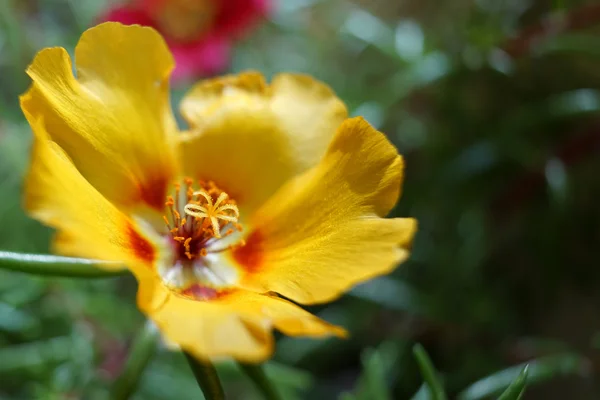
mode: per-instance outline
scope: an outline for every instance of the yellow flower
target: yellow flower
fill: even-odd
[[[134,273],[139,282],[138,307],[155,322],[167,340],[200,358],[230,356],[243,361],[261,361],[273,352],[272,328],[289,335],[343,336],[346,332],[313,316],[293,303],[312,304],[333,300],[358,282],[386,273],[406,258],[417,225],[413,219],[383,219],[399,198],[403,169],[402,159],[386,138],[361,118],[347,119],[347,109],[328,87],[305,75],[280,74],[268,85],[259,73],[249,72],[198,83],[182,101],[181,112],[190,129],[180,133],[170,108],[168,81],[174,63],[161,37],[152,28],[106,23],[84,32],[75,51],[75,77],[69,56],[63,48],[42,49],[26,72],[34,82],[20,103],[35,136],[25,191],[25,207],[32,216],[58,230],[53,247],[62,254],[122,262]]]

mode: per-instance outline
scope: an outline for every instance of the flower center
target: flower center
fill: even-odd
[[[174,288],[185,291],[192,287],[201,287],[207,289],[225,287],[232,283],[236,271],[226,270],[215,258],[216,254],[245,245],[244,240],[235,240],[235,233],[242,232],[242,226],[238,223],[239,211],[235,201],[212,181],[198,181],[195,187],[193,179],[185,178],[182,184],[175,184],[174,196],[167,196],[165,204],[167,213],[162,217],[168,229],[167,236],[173,246],[173,260],[163,267],[160,272],[166,284]]]
[[[216,16],[217,11],[214,0],[168,0],[160,2],[160,6],[156,6],[151,12],[162,31],[169,37],[178,41],[187,42],[198,40],[200,36],[209,30]]]
[[[229,198],[228,194],[220,189],[211,181],[207,182],[199,181],[200,190],[193,190],[193,179],[188,178],[184,180],[185,187],[183,192],[180,184],[175,184],[175,196],[168,196],[165,205],[170,215],[164,215],[163,219],[176,246],[178,258],[191,260],[207,256],[209,252],[215,253],[231,249],[244,243],[238,243],[215,249],[213,245],[218,239],[222,239],[243,229],[238,222],[239,216],[239,211],[235,201]],[[185,203],[182,214],[180,207],[182,203]]]

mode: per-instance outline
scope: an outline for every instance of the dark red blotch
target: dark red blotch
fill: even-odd
[[[155,261],[156,255],[155,249],[149,241],[140,235],[140,234],[129,222],[126,229],[127,231],[127,235],[129,239],[129,243],[130,247],[133,251],[136,257],[145,262],[151,264]]]
[[[248,237],[244,246],[237,248],[233,251],[233,257],[240,265],[244,267],[247,272],[252,273],[257,272],[260,268],[264,259],[264,239],[262,234],[258,231],[253,231]]]

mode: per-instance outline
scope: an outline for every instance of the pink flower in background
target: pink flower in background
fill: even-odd
[[[232,43],[255,25],[269,10],[270,0],[132,0],[127,4],[110,9],[100,20],[105,21],[116,21],[127,25],[136,24],[153,27],[159,31],[165,39],[175,58],[177,64],[172,78],[178,80],[214,74],[225,69],[229,61]]]

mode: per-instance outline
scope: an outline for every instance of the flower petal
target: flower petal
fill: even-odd
[[[119,5],[108,9],[105,14],[100,16],[99,21],[102,22],[112,21],[121,23],[127,25],[139,24],[139,25],[155,27],[152,20],[146,11],[141,7],[131,4],[126,4],[124,5]]]
[[[230,37],[237,37],[241,36],[260,20],[260,18],[268,14],[272,6],[271,0],[228,0],[226,1],[221,1],[220,11],[214,24],[214,34],[218,35],[222,35]]]
[[[182,81],[200,76],[205,76],[217,73],[226,69],[230,59],[231,44],[228,40],[218,36],[210,35],[206,35],[200,40],[189,43],[180,43],[172,41],[167,41],[176,61],[176,67],[172,76],[174,81]]]
[[[246,272],[241,284],[245,288],[261,292],[273,291],[300,303],[308,304],[332,300],[359,282],[389,272],[409,255],[408,249],[416,229],[416,222],[411,219],[386,219],[380,218],[388,213],[399,198],[403,167],[402,159],[389,141],[360,117],[348,120],[341,126],[321,163],[316,167],[288,183],[258,211],[251,222],[252,229],[244,246],[234,251],[233,258]]]
[[[119,206],[130,207],[143,205],[163,209],[166,187],[176,170],[173,138],[176,133],[176,125],[170,110],[168,94],[168,76],[174,65],[163,39],[153,29],[114,23],[105,23],[84,32],[75,51],[77,78],[73,76],[71,63],[67,52],[62,48],[45,49],[38,53],[27,72],[33,80],[31,88],[21,98],[21,105],[26,114],[34,118],[44,116],[42,120],[51,139],[64,149],[82,175],[104,195]]]
[[[42,121],[32,120],[32,126],[35,136],[32,152],[32,161],[26,178],[24,207],[31,216],[58,230],[54,246],[56,252],[66,255],[121,262],[114,265],[114,269],[121,269],[125,263],[139,275],[147,274],[159,253],[158,247],[142,233],[134,222],[122,213],[99,193],[79,172],[60,146],[50,140],[45,130]]]
[[[268,87],[261,74],[249,72],[237,75],[206,81],[195,86],[182,102],[182,113],[192,127],[192,131],[182,138],[181,148],[185,172],[193,177],[213,180],[233,197],[247,214],[255,209],[273,194],[285,181],[313,166],[320,160],[337,128],[343,121],[347,114],[346,108],[328,87],[307,76],[287,74],[278,75]]]
[[[209,0],[209,3],[215,3],[217,12],[210,24],[210,29],[209,34],[226,38],[232,38],[241,36],[244,32],[248,31],[259,19],[268,13],[272,5],[270,0],[218,0],[220,1]],[[165,7],[165,3],[172,2],[177,2],[177,0],[139,0],[139,7],[149,12],[157,13]]]
[[[229,290],[219,293],[216,298],[206,301],[195,300],[172,292],[156,279],[141,279],[138,295],[138,307],[155,322],[167,340],[173,342],[200,359],[209,359],[229,356],[245,362],[259,362],[269,357],[273,349],[272,329],[276,328],[289,335],[304,335],[318,337],[332,335],[345,336],[345,331],[338,327],[328,324],[291,303],[277,297],[238,290]]]

